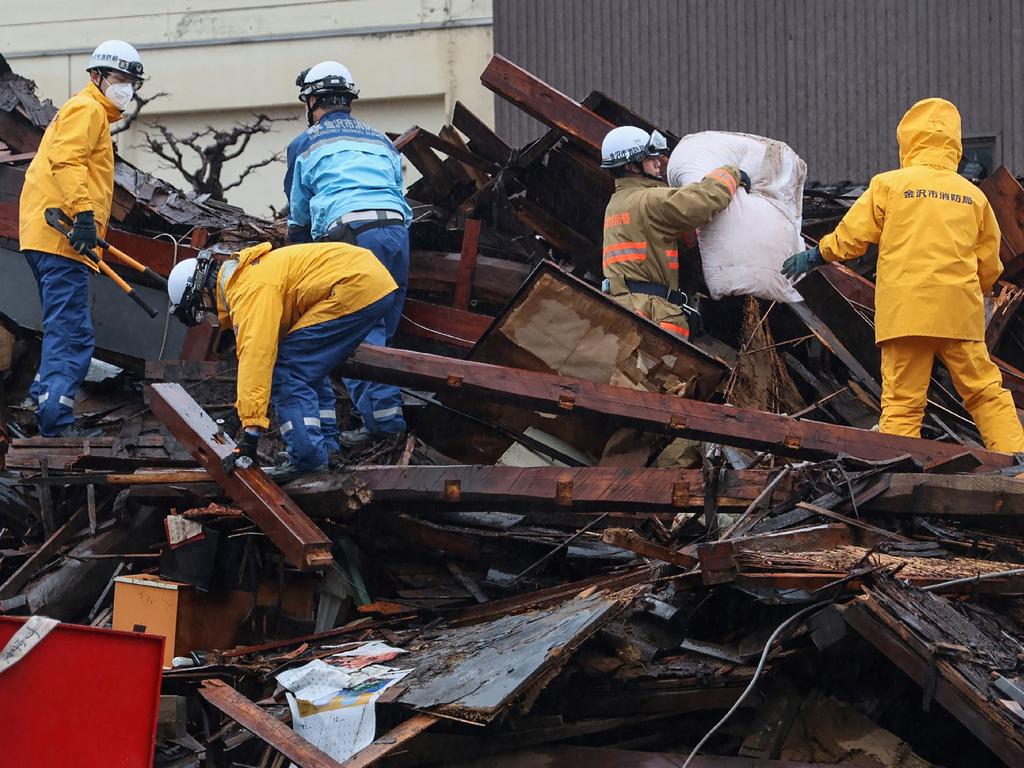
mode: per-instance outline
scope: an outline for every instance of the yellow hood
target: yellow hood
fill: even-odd
[[[917,102],[904,115],[897,128],[901,167],[924,165],[944,169],[955,170],[961,158],[962,152],[960,115],[955,105],[945,99],[929,98]]]

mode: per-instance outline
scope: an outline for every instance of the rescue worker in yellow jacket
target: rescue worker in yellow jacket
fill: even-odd
[[[999,258],[1000,230],[985,194],[956,172],[962,153],[960,113],[950,101],[931,97],[913,104],[897,126],[901,168],[876,175],[833,233],[821,239],[818,247],[789,257],[782,272],[793,279],[824,263],[854,259],[863,255],[870,244],[878,244],[875,329],[880,348],[883,385],[880,431],[919,438],[934,357],[944,362],[988,449],[1005,452],[1024,452],[1024,435],[1011,394],[1002,385],[1002,378],[985,345],[984,295],[989,294],[1003,269]]]
[[[174,315],[187,325],[197,325],[208,312],[216,312],[221,328],[234,330],[238,363],[236,408],[245,433],[235,454],[227,459],[224,467],[231,471],[240,455],[256,460],[259,434],[269,428],[268,404],[273,404],[289,460],[273,472],[282,477],[327,468],[329,445],[338,443],[333,391],[329,384],[330,373],[361,343],[398,298],[397,283],[370,250],[346,243],[329,242],[292,245],[274,250],[269,242],[246,248],[219,265],[209,250],[178,264],[168,277],[168,290]],[[327,413],[333,434],[325,434],[321,417]]]
[[[102,430],[83,430],[74,425],[74,397],[88,370],[95,344],[89,301],[89,273],[97,268],[81,253],[94,247],[106,231],[113,195],[114,154],[109,125],[121,118],[143,81],[143,66],[137,51],[126,42],[113,40],[97,46],[87,67],[91,82],[62,106],[47,128],[26,174],[19,207],[19,243],[37,282],[42,308],[43,339],[40,367],[29,394],[37,404],[37,423],[42,436],[98,436]],[[43,215],[49,207],[58,207],[74,220],[70,240],[47,225]]]
[[[620,304],[682,337],[689,337],[690,330],[685,311],[688,299],[679,290],[679,239],[693,236],[693,230],[707,223],[730,203],[741,185],[749,192],[750,180],[746,173],[732,166],[724,166],[710,172],[702,181],[679,188],[669,188],[663,179],[664,156],[667,152],[667,142],[659,133],[649,134],[639,127],[623,126],[610,130],[602,142],[602,166],[615,177],[615,190],[605,212],[603,244],[604,290]]]

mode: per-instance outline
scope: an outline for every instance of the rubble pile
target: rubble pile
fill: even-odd
[[[878,433],[879,356],[873,340],[872,259],[850,268],[828,264],[797,284],[803,303],[776,304],[745,297],[700,302],[708,332],[685,341],[623,308],[599,291],[602,217],[612,184],[597,163],[601,137],[616,124],[656,127],[600,92],[577,102],[497,55],[481,82],[549,127],[545,136],[512,149],[461,104],[438,134],[414,126],[394,142],[422,176],[407,193],[415,214],[409,298],[395,348],[361,347],[337,373],[403,386],[410,435],[344,456],[344,466],[277,486],[256,466],[225,474],[219,461],[233,450],[236,361],[211,327],[179,330],[165,316],[139,321],[122,297],[96,294],[97,360],[76,410],[104,438],[41,439],[25,396],[39,357],[39,320],[17,251],[17,202],[21,178],[52,108],[12,71],[0,72],[0,363],[3,407],[0,418],[0,649],[19,632],[20,658],[8,670],[0,654],[0,733],[26,765],[49,747],[28,715],[73,689],[89,718],[68,718],[62,738],[82,751],[74,765],[112,764],[84,753],[114,743],[119,758],[159,766],[574,766],[589,760],[612,766],[963,766],[1024,764],[1024,491],[1017,457],[985,451],[944,370],[935,369],[923,440]],[[222,205],[197,201],[120,161],[112,241],[161,274],[208,242],[280,237],[283,228]],[[1014,211],[1024,190],[1003,167],[982,183],[1003,228],[1004,282],[1000,283],[987,338],[1019,407],[1024,406],[1023,233]],[[804,200],[807,239],[829,232],[856,194],[816,188]],[[694,244],[683,281],[692,296],[700,292],[699,254]],[[279,446],[272,434],[260,447],[268,464]],[[350,410],[338,385],[342,422]]]

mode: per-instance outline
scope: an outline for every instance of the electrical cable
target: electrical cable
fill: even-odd
[[[173,243],[174,247],[171,270],[178,264],[178,250],[181,245],[181,241],[190,236],[195,227],[192,227],[177,240],[169,233],[160,233],[155,235],[153,239],[158,239],[162,237],[166,237]],[[165,321],[159,353],[157,359],[163,359],[167,341],[171,316],[170,307],[171,305],[169,293],[167,297],[166,314]]]
[[[823,607],[832,601],[821,601],[802,609],[785,620],[771,635],[766,643],[753,676],[749,684],[733,705],[726,713],[697,744],[690,753],[681,768],[687,768],[704,745],[735,712],[752,691],[758,681],[766,661],[769,652],[773,644],[783,631],[804,615],[815,609]]]
[[[448,338],[472,345],[476,343],[474,340],[467,339],[430,328],[413,320],[407,315],[403,313],[401,317],[412,325],[436,335]]]

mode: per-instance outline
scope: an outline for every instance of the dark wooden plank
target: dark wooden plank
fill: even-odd
[[[66,543],[80,530],[87,520],[87,509],[83,507],[75,511],[67,521],[61,526],[47,539],[22,564],[0,587],[0,599],[10,598],[17,594],[31,579],[40,568]]]
[[[234,443],[198,405],[181,385],[176,383],[159,383],[148,386],[150,409],[195,459],[239,505],[250,519],[261,528],[291,563],[302,571],[325,567],[332,563],[331,541],[286,494],[257,467],[236,470],[229,475],[223,469],[220,461],[234,450]]]
[[[468,310],[477,266],[478,249],[482,224],[481,220],[472,218],[465,221],[459,265],[459,272],[455,287],[454,308],[458,310]]]
[[[933,690],[935,700],[985,744],[1009,766],[1024,765],[1024,749],[1020,743],[1010,738],[948,679],[946,675],[936,672],[935,658],[927,659],[920,656],[897,634],[876,617],[863,599],[854,602],[842,609],[844,618],[849,625],[922,688]]]
[[[636,530],[620,528],[609,528],[602,532],[602,541],[607,544],[631,551],[646,558],[655,560],[686,568],[694,567],[700,563],[697,557],[645,540]]]
[[[542,746],[517,751],[505,752],[454,764],[454,768],[579,768],[583,766],[597,766],[601,768],[680,768],[686,760],[686,754],[678,752],[666,753],[627,750],[603,747],[569,746]],[[690,768],[828,768],[825,764],[743,757],[697,755],[689,764]],[[730,689],[685,692],[683,696],[689,696],[696,700],[690,706],[680,707],[679,712],[725,709],[738,698],[738,689]]]
[[[442,343],[462,349],[472,349],[493,322],[492,317],[406,298],[398,333]]]
[[[214,679],[205,679],[197,690],[205,700],[302,768],[341,768],[343,764],[338,762],[274,717],[222,681]]]
[[[509,159],[511,155],[511,148],[483,121],[474,114],[460,101],[456,101],[453,112],[452,123],[469,141],[469,149],[476,154],[498,165],[504,165]]]
[[[521,109],[528,114],[553,128],[558,129],[587,149],[590,155],[599,155],[601,143],[604,137],[615,125],[585,108],[580,104],[502,56],[495,54],[481,76],[482,84]]]
[[[1004,265],[1004,279],[1014,278],[1024,267],[1024,263],[1021,259],[1024,254],[1024,189],[1005,166],[1001,165],[991,175],[981,182],[979,186],[988,199],[1000,228],[1001,236],[1000,257]]]
[[[949,517],[1014,517],[1024,515],[1024,479],[999,475],[943,475],[908,473],[893,473],[889,478],[888,489],[868,504],[867,509],[901,514]]]
[[[563,506],[628,505],[669,511],[700,506],[703,500],[703,472],[697,469],[602,467],[522,467],[458,465],[454,466],[360,467],[350,470],[353,476],[366,482],[376,500],[411,500],[460,502],[543,501]],[[773,473],[767,470],[730,470],[726,471],[719,493],[719,505],[725,507],[745,506],[762,492]],[[341,476],[315,477],[298,480],[289,485],[289,494],[297,498],[320,494],[329,495],[331,487],[345,485]],[[788,493],[791,484],[784,482],[776,486],[779,493]]]
[[[478,255],[473,284],[473,294],[482,302],[502,306],[513,297],[530,274],[530,267],[525,264],[508,260]],[[460,260],[460,254],[435,251],[412,250],[410,254],[409,288],[411,292],[438,293],[452,293],[458,280]]]
[[[406,351],[362,345],[342,367],[346,375],[405,386],[417,386],[469,398],[511,404],[550,413],[574,412],[645,431],[717,442],[802,458],[827,458],[843,453],[870,460],[890,459],[908,455],[927,466],[963,452],[961,446],[808,421],[796,421],[785,416],[618,387],[549,374],[526,371]],[[1006,454],[978,450],[974,452],[983,465],[994,468],[1009,466],[1014,459]]]
[[[986,326],[985,337],[986,345],[991,353],[995,350],[1007,329],[1019,310],[1024,299],[1024,289],[1011,283],[999,281],[994,292],[992,314]]]
[[[367,768],[388,755],[437,722],[439,718],[432,715],[420,713],[401,723],[375,740],[342,763],[343,768]]]

